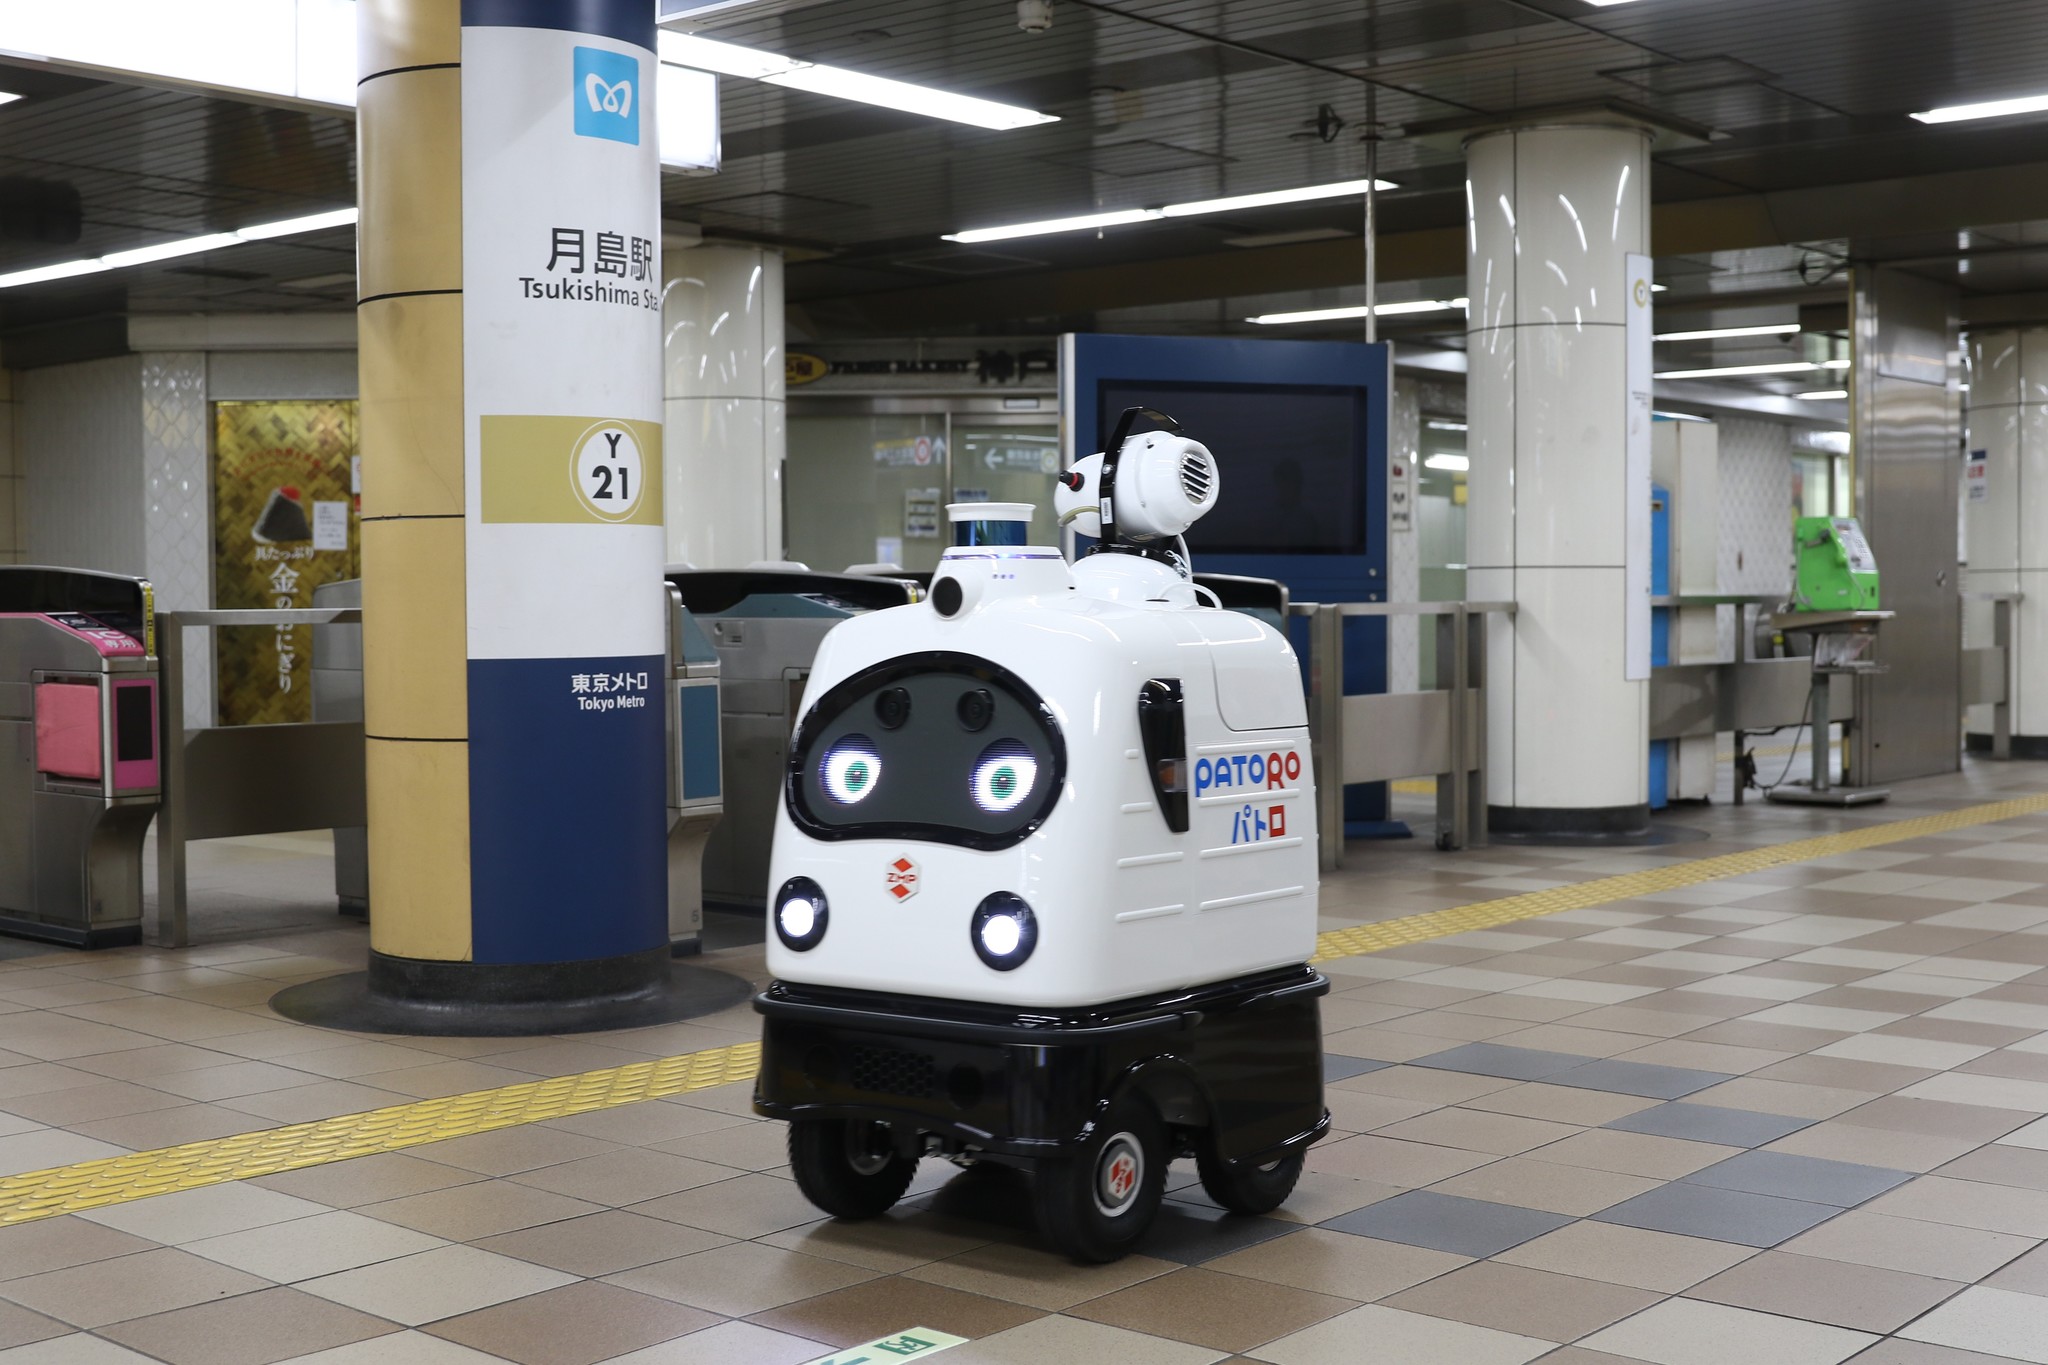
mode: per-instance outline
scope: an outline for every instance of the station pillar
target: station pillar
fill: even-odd
[[[1624,836],[1647,827],[1647,685],[1630,659],[1630,609],[1632,553],[1647,574],[1647,444],[1632,478],[1630,424],[1649,422],[1647,375],[1632,398],[1629,331],[1648,322],[1649,134],[1641,127],[1589,125],[1516,127],[1483,133],[1468,141],[1468,597],[1517,604],[1512,618],[1494,616],[1488,641],[1487,786],[1492,830],[1505,836]],[[1642,526],[1644,543],[1631,552],[1632,526]],[[1642,508],[1631,505],[1639,478]]]
[[[629,1026],[687,1013],[669,959],[666,878],[659,176],[654,113],[654,9],[645,0],[365,0],[360,6],[359,257],[365,696],[372,952],[366,979],[314,983],[277,1002],[284,1013],[389,1031],[523,1033]]]
[[[740,245],[674,246],[664,252],[663,336],[667,553],[670,562],[729,570],[784,557],[782,478],[786,447],[783,260],[778,252]]]
[[[1967,490],[1964,503],[1967,632],[1973,645],[1993,644],[1994,605],[1979,594],[2020,594],[2010,606],[2007,688],[2013,755],[2033,759],[2048,757],[2048,667],[2029,667],[2039,641],[2048,641],[2048,493],[2048,454],[2048,328],[1971,332],[1971,366],[1967,406]],[[1972,750],[1990,750],[1995,721],[1989,704],[1969,707],[1966,739]]]

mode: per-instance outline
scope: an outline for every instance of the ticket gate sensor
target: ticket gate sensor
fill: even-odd
[[[918,589],[905,579],[779,569],[695,570],[673,567],[666,574],[690,616],[707,630],[717,656],[724,816],[711,831],[702,851],[703,900],[714,905],[747,910],[765,910],[770,844],[781,797],[789,744],[813,657],[830,627],[851,616],[917,601]]]
[[[316,721],[363,721],[362,626],[357,623],[315,625],[312,629],[311,717]],[[368,916],[367,827],[359,825],[333,829],[336,900],[338,911],[345,916],[362,919]],[[361,608],[362,580],[348,579],[316,586],[311,601],[315,608]]]
[[[142,917],[142,847],[160,798],[160,732],[152,586],[142,578],[41,566],[0,566],[0,933],[87,948],[139,943]]]

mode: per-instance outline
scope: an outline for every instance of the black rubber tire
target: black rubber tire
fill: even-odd
[[[807,1198],[822,1211],[844,1220],[864,1220],[881,1215],[900,1201],[916,1171],[917,1160],[902,1155],[889,1146],[885,1126],[832,1119],[794,1120],[789,1124],[788,1151],[796,1183]]]
[[[1042,1233],[1056,1249],[1081,1263],[1104,1263],[1118,1260],[1135,1246],[1152,1224],[1162,1201],[1167,1162],[1162,1124],[1151,1104],[1140,1096],[1130,1095],[1113,1104],[1088,1139],[1072,1156],[1041,1162],[1034,1176],[1034,1201]],[[1122,1163],[1135,1162],[1134,1172]]]
[[[1241,1165],[1233,1168],[1215,1155],[1212,1143],[1203,1142],[1197,1150],[1197,1168],[1202,1187],[1210,1199],[1232,1213],[1250,1215],[1266,1214],[1279,1207],[1293,1191],[1304,1168],[1306,1149],[1299,1149],[1277,1162],[1264,1167]]]

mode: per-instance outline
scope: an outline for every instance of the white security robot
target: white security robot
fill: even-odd
[[[973,521],[943,557],[926,602],[855,617],[832,629],[816,657],[792,747],[771,859],[768,964],[776,980],[755,1002],[766,1019],[756,1110],[787,1121],[795,1179],[816,1206],[844,1219],[878,1216],[902,1196],[922,1155],[1001,1163],[1031,1171],[1040,1224],[1051,1242],[1080,1260],[1111,1260],[1131,1249],[1158,1211],[1167,1162],[1192,1153],[1208,1195],[1233,1212],[1267,1213],[1293,1191],[1308,1146],[1325,1133],[1318,999],[1329,983],[1305,964],[1316,946],[1318,867],[1313,778],[1298,661],[1284,637],[1251,617],[1200,605],[1180,535],[1216,503],[1218,471],[1204,446],[1163,430],[1124,439],[1141,410],[1128,411],[1107,449],[1062,474],[1055,501],[1064,522],[1100,540],[1071,569],[1056,550],[1021,545],[1024,522]]]

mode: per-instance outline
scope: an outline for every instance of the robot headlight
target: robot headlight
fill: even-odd
[[[985,812],[1006,813],[1022,805],[1031,794],[1035,785],[1038,765],[1035,757],[1025,745],[1013,740],[1001,740],[989,746],[978,759],[971,778],[971,792],[974,800]]]
[[[774,919],[777,934],[784,945],[793,951],[805,951],[817,945],[825,935],[829,916],[828,901],[821,887],[812,879],[799,876],[785,882],[776,895]]]
[[[873,741],[863,734],[850,734],[838,740],[827,749],[820,763],[820,783],[827,795],[839,804],[850,806],[858,803],[873,791],[881,776],[882,760]]]
[[[999,971],[1014,970],[1029,958],[1036,947],[1038,932],[1035,915],[1023,898],[1009,892],[998,892],[985,897],[974,913],[970,928],[971,940],[976,953],[987,966]]]

